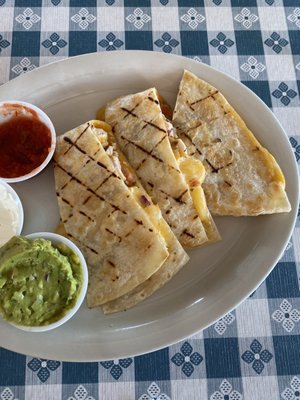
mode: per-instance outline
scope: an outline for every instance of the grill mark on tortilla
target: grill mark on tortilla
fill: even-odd
[[[57,168],[58,167],[64,172],[71,178],[69,182],[68,183],[72,181],[73,180],[75,181],[79,184],[87,188],[89,188],[86,185],[73,175],[62,167],[60,164],[56,163]]]
[[[154,186],[151,182],[147,182],[147,183],[152,189]]]
[[[127,233],[124,237],[125,238],[131,235],[135,230],[136,229],[133,229]]]
[[[107,228],[105,228],[105,230],[114,236],[118,238],[120,244],[121,241],[122,243],[122,238],[118,235],[112,231]]]
[[[140,150],[145,153],[149,156],[162,163],[165,164],[165,162],[161,159],[155,155],[151,154],[151,152],[153,149],[149,152],[149,151],[145,149],[141,146],[132,141],[125,137],[126,136],[121,135],[120,137],[128,143],[134,146]],[[180,171],[174,167],[168,164],[166,164],[167,166],[168,167],[174,170],[179,173],[180,173]],[[140,165],[136,167],[136,171],[139,167],[140,168],[141,165]],[[145,160],[142,161],[142,162],[143,163]]]
[[[74,207],[68,200],[64,198],[57,192],[56,194],[57,196],[58,197],[64,202],[69,205],[69,206],[73,208]]]
[[[146,122],[141,129],[141,130],[145,129],[148,125]]]
[[[111,174],[105,178],[101,183],[95,190],[96,193],[98,189],[105,183],[114,175],[112,174]]]
[[[220,167],[219,169],[225,168],[233,164],[233,162],[230,162],[224,166]]]
[[[87,151],[82,150],[76,143],[76,141],[74,142],[70,139],[68,137],[64,137],[64,139],[67,143],[71,144],[71,147],[69,149],[73,147],[73,146],[79,150],[79,151],[85,155],[87,155],[89,157],[86,152]]]
[[[218,167],[213,166],[213,165],[206,157],[205,160],[211,168],[212,169],[212,173],[218,173],[219,171],[220,170],[229,166],[233,163],[231,162],[230,162],[223,166],[216,168]]]
[[[65,137],[64,140],[69,143],[70,143],[79,151],[83,154],[87,156],[91,161],[93,161],[106,170],[112,174],[118,179],[122,179],[119,176],[112,171],[107,168],[104,164],[94,159],[94,158],[87,154],[87,152],[78,146],[76,143],[77,139],[75,142],[71,142],[73,141],[67,137]],[[98,148],[97,152],[98,152],[100,148]]]
[[[214,98],[214,94],[215,95],[219,92],[218,90],[201,99],[199,99],[189,104],[192,106],[196,104],[206,100],[207,99],[211,97],[215,100]]]
[[[56,166],[60,168],[69,176],[73,179],[79,184],[86,188],[86,190],[93,194],[102,201],[107,203],[113,208],[121,212],[125,215],[127,215],[127,212],[123,210],[122,210],[117,206],[112,203],[109,202],[104,198],[96,193],[93,189],[90,188],[74,176],[69,172],[64,169],[60,164],[56,163]]]
[[[94,220],[88,215],[84,212],[80,210],[79,213],[86,217],[87,218],[91,221],[94,222]]]
[[[167,135],[164,136],[156,143],[152,149],[149,154],[152,156],[153,156],[152,153],[157,146],[165,139],[169,136]],[[147,156],[146,158],[142,160],[140,164],[136,167],[136,170],[138,170],[144,163],[147,159]]]
[[[108,260],[107,261],[114,269],[116,266],[112,261]]]
[[[226,180],[224,180],[224,184],[225,182],[230,188],[232,185],[232,184]]]
[[[85,205],[92,196],[90,195],[89,195],[82,204],[83,205]]]
[[[168,138],[168,135],[167,134],[163,136],[155,145],[151,151],[151,154],[153,150],[158,146],[159,146],[160,143],[167,138]]]
[[[148,99],[149,100],[155,103],[155,104],[159,104],[159,101],[154,99],[150,96],[147,97]]]
[[[94,158],[100,150],[100,147],[98,147],[98,148],[94,154],[93,155]],[[87,163],[91,161],[89,160],[88,160]]]
[[[253,149],[251,150],[253,151],[259,151],[261,149],[257,146]]]
[[[134,116],[134,117],[138,118],[138,116],[134,113],[132,112],[141,104],[139,103],[135,105],[132,110],[129,110],[125,108],[121,107],[122,110],[128,113],[123,117],[123,120],[129,116],[130,115]]]
[[[193,218],[193,220],[197,219],[199,217],[197,213]]]
[[[147,158],[148,157],[144,158],[136,168],[136,171],[138,171],[147,159]]]
[[[205,158],[205,160],[212,170],[212,173],[218,173],[218,170],[220,169],[215,168],[207,158]]]
[[[68,232],[67,231],[67,235],[72,239],[75,240],[81,245],[83,246],[81,247],[85,247],[94,253],[98,255],[100,254],[94,249],[80,241],[79,239],[74,237],[73,235]]]
[[[187,231],[189,230],[185,229],[181,234],[180,236],[182,236],[184,234],[192,238],[195,238],[195,236],[191,233]]]
[[[102,163],[98,161],[94,160],[92,161],[95,161],[97,164],[98,165],[103,168],[113,176],[116,178],[121,180],[121,178],[114,172],[110,170]]]
[[[189,190],[187,189],[182,193],[181,193],[179,197],[174,197],[169,194],[161,189],[158,189],[159,191],[167,196],[167,199],[171,198],[175,201],[181,204],[186,204],[186,202],[182,200],[181,201],[181,197]]]
[[[186,103],[190,109],[194,112],[195,110],[187,100]]]
[[[129,115],[130,115],[138,119],[139,119],[147,125],[147,124],[153,127],[158,130],[163,132],[166,133],[166,130],[161,128],[155,124],[150,121],[147,121],[141,118],[136,114],[133,111],[136,107],[134,109],[130,110],[124,107],[121,107],[122,110],[128,113],[123,119],[124,119]],[[145,127],[144,125],[143,129]]]
[[[77,138],[74,143],[68,138],[66,137],[64,137],[64,140],[71,144],[71,145],[63,155],[66,155],[73,146],[74,145],[75,145],[80,138],[86,131],[89,127],[90,126],[88,122],[87,125],[87,127],[83,130]],[[69,141],[67,140],[65,139],[69,139]]]
[[[194,143],[192,139],[186,134],[188,133],[182,132],[181,131],[182,135],[183,135],[190,141],[195,148],[195,152],[198,152],[200,156],[201,154],[202,156],[202,153],[197,147]]]
[[[68,185],[71,180],[68,181],[59,189],[62,190]]]
[[[165,211],[165,214],[168,215],[171,211],[171,209],[169,209]]]
[[[218,116],[213,118],[212,118],[208,120],[208,123],[214,122],[215,121],[219,119],[220,119],[222,118]]]
[[[122,110],[127,113],[123,118],[123,120],[129,116],[130,115],[136,118],[140,118],[132,111],[136,108],[134,108],[131,110],[129,110],[123,107],[121,107]]]
[[[72,177],[68,182],[64,183],[66,184],[62,186],[60,190],[66,189],[65,188],[73,179]],[[92,161],[89,159],[88,159],[86,163],[83,165],[81,169],[82,169],[90,162]],[[97,153],[99,149],[98,149],[96,153],[95,154]],[[85,204],[86,200],[85,202],[82,204]]]
[[[178,202],[186,204],[182,199],[182,198],[188,191],[188,189],[184,190],[177,198],[173,198]]]
[[[189,131],[197,128],[201,126],[202,126],[203,123],[200,121],[200,122],[196,124],[196,125],[189,128],[186,132],[190,132]]]
[[[135,219],[133,220],[139,225],[143,225],[143,222],[139,220]]]
[[[161,128],[155,124],[154,123],[147,121],[143,121],[153,127],[162,132],[167,133],[165,129]]]
[[[115,204],[111,203],[106,200],[101,196],[99,195],[91,189],[89,188],[87,188],[87,191],[91,192],[93,194],[102,201],[107,202],[115,211],[119,211],[121,212],[125,215],[127,215],[127,212],[121,209],[117,206]]]
[[[57,197],[61,198],[60,199],[71,207],[74,208],[74,207],[68,200],[64,198],[57,192]],[[94,220],[84,212],[80,210],[78,212],[87,218],[91,221],[94,222]],[[63,224],[65,224],[72,215],[67,218],[67,219],[63,221]]]
[[[64,169],[61,165],[56,162],[55,166],[59,168],[64,172],[71,178],[67,183],[67,184],[64,185],[63,186],[60,190],[61,190],[65,187],[67,186],[68,182],[69,183],[73,180],[77,182],[78,183],[83,185],[81,181],[70,173]]]

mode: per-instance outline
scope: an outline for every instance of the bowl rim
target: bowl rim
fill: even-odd
[[[8,104],[17,104],[26,107],[35,111],[43,122],[47,125],[50,130],[51,136],[51,144],[50,149],[47,156],[43,162],[43,163],[33,170],[25,175],[18,177],[10,178],[0,177],[3,180],[8,183],[13,183],[22,182],[35,176],[41,172],[49,163],[54,153],[56,145],[56,131],[54,126],[49,116],[41,109],[35,105],[31,103],[23,101],[17,100],[8,100],[6,101],[0,101],[0,110],[3,105]]]
[[[13,199],[16,203],[18,210],[19,218],[17,230],[16,234],[19,235],[21,234],[23,228],[24,222],[24,211],[22,203],[20,198],[17,193],[4,179],[0,178],[0,185],[1,185],[6,188],[11,195],[12,195]]]
[[[68,246],[72,250],[79,256],[83,274],[83,283],[81,288],[80,293],[74,306],[60,319],[48,325],[38,326],[29,326],[19,325],[14,323],[10,321],[6,321],[15,327],[21,330],[29,332],[44,332],[52,330],[64,324],[74,316],[81,306],[85,298],[87,290],[88,284],[88,270],[86,262],[84,257],[81,251],[72,241],[65,237],[61,235],[55,233],[49,232],[35,232],[24,236],[29,239],[33,239],[42,238],[48,240],[50,240],[53,244],[58,243],[62,243]]]

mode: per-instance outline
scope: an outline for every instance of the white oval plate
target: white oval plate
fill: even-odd
[[[262,101],[242,84],[208,66],[186,58],[153,52],[128,51],[124,52],[96,53],[72,58],[48,65],[18,78],[0,87],[0,100],[18,99],[32,103],[43,109],[53,121],[58,135],[94,117],[96,110],[114,97],[139,91],[155,86],[173,106],[184,67],[218,88],[227,98],[241,115],[262,144],[266,146],[277,159],[286,177],[288,194],[293,210],[288,214],[243,218],[224,217],[215,219],[223,239],[219,243],[190,251],[191,261],[166,286],[140,305],[126,312],[105,316],[98,309],[88,310],[85,303],[74,318],[58,329],[38,335],[20,331],[0,320],[0,345],[12,350],[45,358],[73,361],[87,361],[111,359],[144,353],[169,345],[210,325],[227,312],[235,307],[253,291],[268,275],[284,250],[292,231],[296,219],[298,196],[298,176],[296,163],[287,137],[277,120]],[[13,185],[23,201],[25,216],[24,234],[39,231],[54,231],[59,220],[52,167],[50,164],[41,174],[27,181]]]

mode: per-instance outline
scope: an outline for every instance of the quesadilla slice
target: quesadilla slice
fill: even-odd
[[[171,280],[172,277],[188,262],[189,258],[187,254],[184,250],[166,222],[162,219],[161,215],[156,219],[155,214],[158,212],[155,205],[150,206],[147,204],[148,211],[145,211],[151,215],[152,215],[152,221],[156,220],[164,231],[164,235],[167,245],[169,253],[168,257],[161,267],[148,279],[129,292],[120,297],[106,303],[101,306],[102,310],[105,314],[109,314],[126,310],[138,304],[146,299]],[[56,230],[57,233],[66,237],[69,237],[61,221]],[[75,239],[75,243],[79,245]],[[143,199],[143,204],[146,204]]]
[[[205,169],[203,163],[199,160],[189,155],[185,144],[178,136],[170,120],[172,117],[172,111],[169,105],[165,101],[163,97],[157,93],[161,109],[165,119],[165,124],[171,146],[175,157],[179,166],[180,171],[182,172],[189,187],[189,189],[194,205],[204,227],[207,237],[209,243],[220,240],[220,235],[214,221],[206,204],[206,200],[202,186],[205,178]]]
[[[135,298],[130,292],[125,295],[121,296],[122,301],[114,300],[114,305],[113,310],[108,312],[120,311],[129,308],[143,300],[168,281],[189,259],[189,258],[167,224],[164,220],[158,207],[154,205],[149,197],[138,181],[136,176],[123,155],[117,147],[109,125],[101,121],[89,121],[90,128],[112,162],[116,172],[123,180],[125,184],[133,196],[136,202],[135,206],[143,209],[149,218],[159,236],[162,238],[167,248],[168,256],[156,273],[156,280],[153,282],[159,281],[159,286],[148,279],[136,287],[135,292]],[[62,222],[58,229],[63,235],[69,236]],[[138,247],[140,245],[136,242],[134,246]],[[126,301],[122,298],[126,295]],[[109,303],[106,307],[110,308]],[[114,185],[114,182],[109,183]],[[125,273],[129,272],[125,270]]]
[[[114,300],[102,305],[102,309],[105,314],[107,314],[126,310],[143,301],[163,286],[188,262],[189,258],[167,223],[162,217],[161,212],[158,206],[153,204],[144,190],[142,196],[139,188],[137,195],[140,199],[142,207],[144,207],[154,225],[159,224],[159,231],[164,233],[164,237],[166,242],[169,253],[169,256],[162,266],[151,276],[131,291],[120,297]]]
[[[93,124],[88,122],[58,137],[56,151],[54,157],[55,162],[54,169],[56,188],[61,219],[69,237],[75,240],[85,255],[89,269],[89,284],[87,296],[88,307],[95,307],[121,296],[134,288],[146,280],[158,270],[169,256],[165,240],[153,224],[145,211],[138,204],[134,195],[127,185],[126,180],[118,168],[113,150],[105,149],[96,135],[102,133],[101,129],[95,130]]]
[[[274,158],[257,140],[241,118],[218,90],[206,82],[200,79],[188,71],[184,71],[180,85],[172,121],[178,135],[186,144],[189,154],[203,162],[206,170],[206,175],[203,186],[208,206],[213,215],[253,216],[261,214],[267,214],[290,211],[291,207],[285,191],[285,180],[282,171]]]
[[[194,205],[190,190],[172,149],[167,131],[166,120],[162,113],[157,95],[156,89],[152,88],[143,92],[123,97],[110,102],[106,107],[105,114],[106,121],[113,127],[113,131],[119,145],[148,193],[161,209],[163,216],[166,220],[182,245],[186,247],[195,247],[207,242],[208,238],[201,220]]]

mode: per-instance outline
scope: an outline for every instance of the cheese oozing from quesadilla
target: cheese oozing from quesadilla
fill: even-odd
[[[165,123],[166,129],[173,152],[178,163],[180,171],[182,172],[188,185],[194,206],[203,225],[209,242],[214,242],[220,240],[220,235],[214,221],[206,204],[206,200],[202,186],[205,178],[205,169],[201,161],[193,157],[189,156],[185,143],[177,136],[176,130],[164,113],[165,119]],[[169,108],[162,97],[158,95],[161,107],[163,109],[169,114]]]
[[[143,92],[122,97],[111,102],[106,106],[105,119],[112,127],[119,146],[124,153],[148,193],[160,208],[164,217],[181,243],[185,247],[195,247],[207,242],[208,238],[201,220],[193,203],[191,192],[172,149],[166,125],[166,119],[162,113],[157,95],[156,89],[152,88]]]
[[[290,211],[291,207],[285,191],[285,180],[282,171],[274,158],[257,140],[241,118],[218,90],[206,82],[200,79],[188,71],[184,71],[180,85],[172,121],[178,135],[184,142],[190,155],[204,163],[206,173],[203,186],[208,206],[213,215],[254,216],[256,215]]]
[[[169,254],[165,240],[153,224],[145,211],[137,202],[135,197],[126,183],[126,178],[115,161],[113,151],[109,150],[110,156],[98,138],[101,134],[100,129],[95,129],[92,120],[58,137],[56,151],[54,157],[54,169],[56,188],[61,219],[68,236],[78,245],[86,257],[89,269],[89,284],[87,297],[88,307],[94,307],[105,303],[127,293],[146,280],[158,270],[168,258]]]

